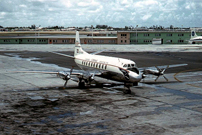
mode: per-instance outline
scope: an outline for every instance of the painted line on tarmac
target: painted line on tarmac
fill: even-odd
[[[181,71],[177,73],[176,73],[173,75],[175,80],[177,80],[179,82],[184,82],[180,80],[176,77],[179,73],[180,74],[186,72],[194,71],[198,71],[202,70],[202,68],[197,68],[199,69],[194,69]],[[194,87],[201,88],[201,87],[191,84],[186,84],[191,86]]]

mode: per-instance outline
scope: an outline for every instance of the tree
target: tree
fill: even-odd
[[[170,25],[170,29],[173,29],[175,27],[172,25]]]
[[[35,24],[33,25],[31,25],[31,29],[35,29],[36,28]]]

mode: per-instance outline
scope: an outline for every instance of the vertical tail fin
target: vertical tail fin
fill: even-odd
[[[194,28],[193,30],[192,28],[191,33],[191,38],[197,37],[197,35]]]
[[[86,53],[82,48],[80,42],[79,33],[77,30],[76,33],[75,44],[74,57],[77,55]]]
[[[75,44],[76,46],[80,45],[80,42],[79,33],[80,32],[76,31],[76,37]]]

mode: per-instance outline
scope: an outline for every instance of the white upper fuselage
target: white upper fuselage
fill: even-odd
[[[202,43],[202,36],[196,36],[198,37],[191,38],[189,41],[189,43],[192,43],[190,44],[195,43]]]
[[[101,77],[118,81],[124,82],[133,83],[141,81],[142,77],[142,76],[141,72],[140,74],[136,66],[135,62],[131,61],[131,60],[113,57],[106,56],[96,55],[89,54],[84,51],[82,52],[84,53],[78,54],[75,57],[75,63],[82,69],[86,71],[90,71],[91,73],[95,72],[96,73],[101,73]],[[130,67],[130,69],[137,69],[133,71],[128,70],[128,67]]]

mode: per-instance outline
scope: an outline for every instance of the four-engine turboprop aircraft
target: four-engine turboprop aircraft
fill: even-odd
[[[66,87],[68,80],[70,79],[75,80],[71,77],[75,75],[78,79],[78,84],[80,88],[85,87],[85,85],[90,84],[94,81],[94,77],[96,76],[120,82],[123,82],[125,87],[129,88],[123,92],[127,93],[131,93],[130,87],[133,86],[137,86],[140,81],[147,75],[145,74],[151,74],[157,76],[156,81],[160,76],[164,76],[167,81],[169,80],[164,75],[165,70],[170,67],[173,67],[184,66],[188,64],[182,64],[165,66],[153,68],[154,67],[148,68],[138,68],[135,62],[130,60],[116,57],[97,55],[95,55],[101,52],[97,52],[90,54],[84,51],[81,46],[79,37],[79,33],[77,30],[76,35],[74,55],[75,56],[72,56],[55,52],[51,52],[53,53],[67,57],[73,58],[75,62],[82,70],[75,71],[74,72],[72,68],[69,72],[50,72],[28,71],[22,71],[20,72],[37,73],[41,73],[56,74],[65,81],[64,87]]]

